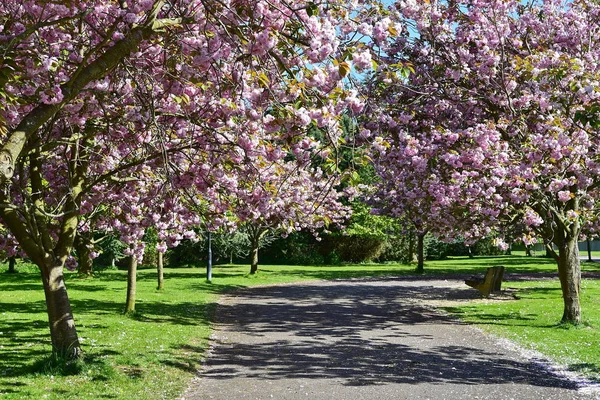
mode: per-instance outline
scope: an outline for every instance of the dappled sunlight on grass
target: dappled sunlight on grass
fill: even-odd
[[[362,264],[333,266],[294,266],[272,265],[260,266],[258,274],[250,275],[248,265],[214,265],[212,283],[207,282],[205,268],[166,268],[165,273],[165,290],[156,291],[156,272],[152,269],[141,269],[138,274],[137,312],[131,316],[122,315],[126,293],[126,272],[115,270],[101,271],[93,278],[82,278],[73,273],[67,274],[66,281],[78,330],[86,356],[82,363],[70,369],[61,368],[48,359],[50,344],[43,290],[36,267],[18,265],[18,274],[7,274],[0,268],[0,392],[5,399],[36,399],[40,398],[87,399],[175,398],[184,389],[198,367],[207,345],[212,317],[220,294],[248,286],[280,284],[311,280],[415,276],[414,265],[390,264]],[[582,370],[597,372],[600,344],[597,339],[596,321],[600,321],[598,302],[600,291],[596,280],[584,280],[583,294],[584,316],[590,325],[578,330],[566,330],[556,325],[562,305],[559,286],[556,281],[535,282],[531,281],[513,282],[509,280],[507,286],[517,291],[518,301],[476,301],[450,311],[495,332],[507,335],[523,343],[540,342],[535,346]],[[555,277],[556,266],[552,259],[513,256],[509,257],[458,257],[447,260],[426,262],[423,279],[454,275],[459,280],[464,275],[482,274],[488,266],[505,265],[507,274],[539,274],[540,278]],[[591,273],[600,271],[600,263],[583,263],[583,270]],[[573,353],[576,346],[589,352],[584,357]]]
[[[527,348],[535,349],[548,356],[560,364],[578,372],[584,373],[594,379],[600,379],[600,279],[583,279],[581,300],[584,323],[579,326],[565,325],[559,323],[563,308],[562,293],[558,281],[542,281],[510,282],[505,286],[514,291],[515,301],[497,301],[493,300],[476,302],[464,306],[446,308],[447,311],[467,322],[476,324],[485,330],[513,340]]]

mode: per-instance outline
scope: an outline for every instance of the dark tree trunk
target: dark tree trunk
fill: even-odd
[[[91,257],[91,249],[89,246],[92,240],[90,232],[83,233],[79,231],[74,242],[74,246],[77,252],[79,268],[78,269],[79,274],[87,276],[91,276],[93,273],[93,261]]]
[[[74,359],[79,357],[82,353],[76,330],[75,325],[64,279],[63,266],[50,264],[40,268],[43,284],[48,314],[52,344],[53,354],[66,359]]]
[[[589,238],[586,239],[586,240],[588,256],[588,261],[592,262],[591,261],[593,260],[592,257],[591,242]]]
[[[414,233],[411,231],[408,236],[409,237],[408,250],[408,254],[407,259],[409,263],[413,262],[414,260],[414,245],[415,247],[414,240]]]
[[[564,310],[562,322],[576,324],[581,323],[580,295],[581,275],[579,255],[577,238],[569,238],[558,244],[559,249],[558,260],[558,268],[564,304]]]
[[[125,313],[131,313],[135,312],[136,293],[137,279],[137,258],[131,255],[128,268],[127,293],[126,304],[125,309]]]
[[[471,246],[467,246],[468,256],[471,259],[475,258],[474,257]]]
[[[10,257],[8,260],[8,268],[7,272],[10,273],[15,273],[17,272],[15,266],[16,268],[16,258],[14,257]]]
[[[164,289],[164,264],[163,253],[159,251],[157,255],[157,275],[158,281],[157,290],[161,290]]]
[[[531,247],[529,246],[525,246],[525,254],[527,257],[531,257],[532,255],[531,251]]]
[[[229,262],[230,260],[229,264],[233,264],[233,249],[230,253]]]
[[[417,236],[417,265],[416,272],[419,273],[423,273],[424,271],[424,238],[426,234],[427,233],[419,233]]]

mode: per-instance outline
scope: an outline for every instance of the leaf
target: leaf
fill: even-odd
[[[357,171],[353,171],[351,175],[350,182],[354,185],[355,185],[359,184],[361,180],[360,176]]]
[[[341,77],[344,77],[348,75],[350,71],[350,67],[348,63],[344,61],[344,62],[339,63],[338,70]]]
[[[270,81],[266,74],[263,72],[261,72],[258,76],[258,80],[264,87],[268,87],[270,83]]]
[[[311,2],[307,4],[306,11],[309,17],[318,15],[319,11],[319,9],[317,5],[313,2]]]

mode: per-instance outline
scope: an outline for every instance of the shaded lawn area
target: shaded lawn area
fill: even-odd
[[[208,342],[210,323],[218,297],[221,293],[243,287],[321,279],[339,279],[414,275],[414,265],[383,264],[328,266],[260,266],[258,275],[248,275],[249,265],[219,265],[214,267],[212,284],[205,282],[204,268],[165,269],[166,287],[163,291],[156,291],[155,271],[150,269],[139,270],[137,313],[133,318],[122,315],[125,299],[126,271],[102,271],[95,278],[83,279],[74,274],[67,274],[67,284],[75,318],[86,356],[85,361],[59,371],[49,363],[50,341],[43,292],[38,272],[34,268],[18,264],[18,274],[4,274],[5,267],[0,270],[0,395],[7,399],[130,399],[134,398],[171,399],[181,394],[199,366]],[[551,260],[520,257],[478,257],[474,259],[462,258],[427,262],[425,276],[438,276],[442,274],[480,274],[490,265],[505,265],[508,273],[554,273],[556,268]],[[556,306],[548,314],[547,329],[556,329],[551,326],[559,317]],[[461,313],[469,312],[491,315],[492,310],[454,310]],[[559,290],[556,282],[544,282],[550,292]],[[600,264],[586,264],[583,270],[598,271]],[[599,320],[590,315],[589,320]],[[525,286],[534,284],[523,282]]]

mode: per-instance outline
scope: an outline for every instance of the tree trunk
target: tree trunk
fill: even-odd
[[[258,271],[258,260],[259,244],[259,240],[255,239],[253,239],[251,245],[251,250],[250,254],[251,258],[251,265],[250,274],[256,274]]]
[[[588,256],[588,261],[593,261],[592,257],[591,242],[589,238],[586,239],[586,240]]]
[[[531,251],[531,247],[529,246],[525,246],[525,254],[527,257],[531,257],[532,255]]]
[[[581,323],[581,319],[580,298],[579,299],[581,280],[581,273],[577,238],[570,238],[559,244],[558,265],[559,276],[560,280],[564,303],[564,310],[562,322],[567,323],[577,324]]]
[[[91,276],[93,272],[93,261],[91,257],[91,248],[87,245],[91,244],[91,237],[90,233],[84,233],[78,232],[74,244],[74,246],[77,252],[79,268],[78,269],[78,273],[82,275]]]
[[[161,290],[164,289],[164,270],[163,253],[159,251],[157,255],[157,267],[158,283],[157,290]]]
[[[473,259],[474,257],[471,246],[467,246],[468,255],[469,259]]]
[[[409,263],[413,262],[414,260],[414,234],[411,230],[409,233],[408,256],[407,258]]]
[[[14,257],[10,257],[8,260],[8,268],[7,272],[10,273],[15,273],[17,272],[15,268],[16,264],[16,258]]]
[[[69,300],[65,283],[62,265],[48,265],[40,268],[43,284],[48,314],[52,344],[53,354],[62,358],[71,359],[78,358],[82,353]]]
[[[126,304],[125,309],[125,313],[131,313],[135,312],[136,293],[137,277],[136,275],[137,271],[137,258],[131,255],[128,269],[127,292]]]
[[[424,238],[426,233],[419,233],[417,236],[417,265],[416,272],[419,273],[423,273],[424,271]]]

